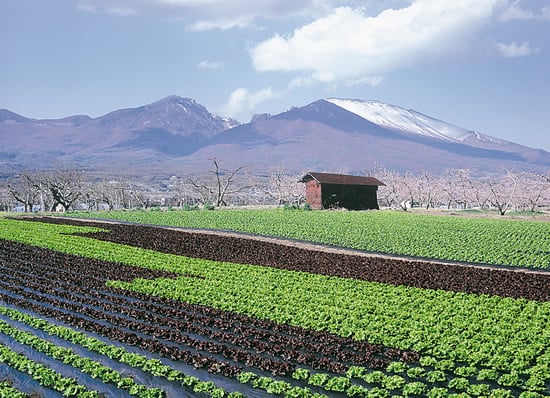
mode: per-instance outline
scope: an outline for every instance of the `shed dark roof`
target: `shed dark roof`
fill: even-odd
[[[300,182],[307,182],[313,180],[315,180],[321,184],[325,183],[327,184],[350,185],[370,185],[385,186],[385,184],[377,179],[373,177],[369,177],[337,174],[325,173],[309,172],[303,176]]]

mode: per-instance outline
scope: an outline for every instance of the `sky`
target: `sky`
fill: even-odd
[[[255,114],[266,113],[275,114],[328,97],[376,100],[418,111],[461,127],[522,144],[550,151],[550,0],[78,0],[0,0],[0,107],[35,119],[56,118],[79,114],[97,117],[117,109],[141,106],[171,95],[192,98],[215,114],[247,122]]]

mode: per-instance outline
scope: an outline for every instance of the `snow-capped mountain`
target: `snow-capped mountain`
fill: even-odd
[[[357,100],[333,98],[328,98],[327,101],[351,112],[373,123],[386,128],[410,134],[416,134],[451,142],[462,143],[469,139],[473,139],[483,142],[504,143],[502,141],[475,131],[467,130],[423,114],[413,110],[409,110],[396,106],[370,100]]]
[[[264,174],[281,164],[290,172],[309,170],[334,172],[361,173],[381,165],[393,170],[417,172],[421,171],[442,172],[448,169],[468,167],[483,173],[505,168],[546,173],[550,168],[550,153],[520,145],[456,126],[415,111],[378,102],[331,98],[319,100],[276,115],[261,115],[244,124],[212,114],[193,99],[170,96],[147,105],[117,110],[100,117],[74,116],[53,120],[30,119],[6,110],[0,110],[0,177],[18,169],[50,168],[59,160],[81,165],[87,169],[113,173],[135,173],[139,175],[191,174],[203,171],[209,167],[209,159],[217,157],[227,168],[250,163],[256,173]]]

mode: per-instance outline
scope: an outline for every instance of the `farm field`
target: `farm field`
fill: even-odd
[[[188,396],[387,397],[391,396],[466,397],[548,397],[550,386],[550,273],[542,267],[536,272],[405,261],[301,250],[268,242],[131,225],[89,224],[56,219],[13,220],[0,218],[0,364],[12,371],[0,387],[30,395],[29,384],[50,396],[110,396],[173,397]],[[539,251],[549,250],[541,237]]]
[[[550,269],[550,223],[518,220],[507,220],[428,215],[389,211],[349,212],[328,211],[322,212],[292,211],[278,209],[264,210],[184,211],[119,211],[88,213],[77,213],[78,217],[102,218],[148,224],[194,228],[218,229],[289,238],[376,252],[457,261]]]

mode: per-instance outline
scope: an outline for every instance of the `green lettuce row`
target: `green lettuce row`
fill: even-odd
[[[27,398],[27,395],[11,385],[11,384],[5,381],[1,381],[3,382],[0,382],[0,398]]]
[[[365,250],[404,255],[460,261],[540,268],[550,268],[550,224],[518,220],[477,219],[448,216],[437,216],[388,211],[372,212],[293,212],[278,210],[225,210],[221,211],[182,211],[160,212],[126,211],[75,213],[75,217],[101,218],[160,225],[229,230],[297,239]]]
[[[429,387],[436,383],[440,385],[445,383],[448,390],[463,391],[474,396],[489,396],[494,390],[496,395],[510,387],[528,390],[521,396],[541,397],[547,389],[543,378],[531,378],[524,384],[516,373],[500,374],[494,370],[479,370],[473,367],[458,367],[447,372],[440,370],[427,371],[421,367],[409,367],[405,363],[393,362],[384,370],[369,370],[363,367],[357,366],[350,367],[346,373],[346,377],[329,375],[324,373],[312,373],[308,369],[300,368],[296,369],[292,376],[295,379],[304,381],[311,385],[325,388],[329,391],[345,392],[350,396],[362,396],[361,391],[373,390],[378,391],[382,389],[394,392],[401,392],[402,396],[419,395],[424,396],[429,391]],[[363,381],[368,385],[368,389],[362,386],[353,384],[354,379]],[[495,382],[500,386],[494,387],[483,381]],[[440,369],[439,363],[435,363],[435,369]],[[477,374],[475,382],[470,380]],[[417,380],[407,382],[407,378]],[[490,373],[495,377],[489,377]]]
[[[380,371],[375,371],[363,375],[363,379],[369,386],[354,384],[351,377],[332,376],[322,373],[311,373],[306,369],[297,369],[293,377],[298,380],[302,380],[313,386],[325,389],[330,397],[333,392],[344,394],[348,397],[381,398],[398,397],[413,397],[424,396],[432,398],[481,396],[491,398],[505,398],[518,396],[508,389],[504,388],[490,388],[489,384],[470,384],[466,378],[451,379],[446,387],[434,387],[420,381],[406,382],[404,378],[396,375],[389,376]],[[275,381],[268,377],[259,376],[252,372],[243,372],[239,377],[239,381],[265,390],[270,393],[299,398],[318,398],[328,396],[320,393],[313,393],[309,388],[295,387],[284,381]],[[520,398],[542,398],[546,396],[536,392],[525,391],[519,394]],[[460,391],[454,393],[449,390]]]
[[[510,299],[399,287],[296,273],[292,275],[257,269],[254,273],[243,271],[218,279],[214,274],[203,280],[192,278],[145,280],[137,279],[131,282],[110,281],[110,286],[198,304],[207,305],[252,316],[329,332],[394,347],[413,350],[442,359],[447,358],[477,366],[492,367],[503,371],[512,370],[523,372],[530,368],[533,361],[547,349],[550,333],[548,322],[550,303],[539,303]],[[507,343],[495,345],[499,340]]]
[[[106,356],[111,359],[139,369],[156,377],[161,377],[171,381],[177,381],[183,386],[192,390],[196,387],[201,392],[205,393],[214,397],[222,397],[235,398],[244,397],[242,393],[234,392],[230,393],[217,386],[211,382],[205,385],[199,378],[187,375],[183,372],[172,368],[161,361],[157,359],[150,359],[140,354],[127,352],[124,348],[109,344],[68,327],[58,325],[54,325],[45,320],[23,313],[14,309],[0,306],[0,314],[39,330],[81,346],[89,350]]]
[[[101,380],[105,383],[110,383],[115,385],[119,388],[126,390],[132,395],[142,398],[160,398],[165,397],[164,391],[157,388],[149,388],[146,386],[138,384],[130,377],[124,377],[118,372],[103,365],[99,362],[76,354],[70,349],[65,347],[61,347],[40,338],[31,333],[22,331],[12,326],[6,322],[0,319],[0,332],[11,337],[15,340],[53,358],[78,369],[82,372],[88,374],[93,378],[97,378]]]
[[[96,391],[88,391],[85,386],[78,384],[74,378],[67,378],[49,368],[44,365],[35,362],[23,355],[13,351],[0,343],[0,362],[7,364],[15,369],[28,374],[42,386],[59,392],[67,397],[88,398],[100,398],[100,394]]]

